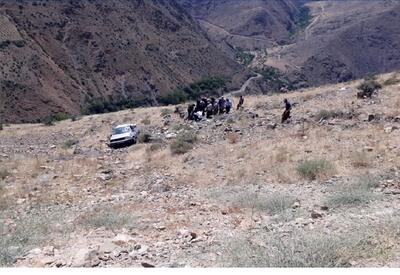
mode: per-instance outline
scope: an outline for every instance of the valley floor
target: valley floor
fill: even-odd
[[[221,266],[280,267],[320,266],[373,267],[383,266],[400,267],[400,84],[386,86],[371,100],[356,99],[358,81],[285,94],[247,97],[244,110],[198,123],[186,122],[173,113],[175,107],[137,109],[108,114],[83,117],[76,121],[63,121],[54,126],[34,125],[8,125],[0,133],[0,266],[34,266],[137,267],[153,265],[157,267],[217,267]],[[152,142],[115,150],[108,149],[107,139],[112,127],[123,123],[136,123],[152,136]],[[286,97],[295,104],[290,124],[281,125],[282,100]],[[197,134],[197,139],[181,141],[184,132]],[[188,151],[184,154],[172,154],[171,145],[175,153],[177,149]],[[381,77],[381,81],[399,76],[390,74]]]

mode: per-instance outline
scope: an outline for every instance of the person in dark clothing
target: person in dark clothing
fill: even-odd
[[[244,97],[241,95],[239,99],[239,102],[237,106],[237,110],[241,109],[242,108],[243,108],[244,101]]]
[[[226,105],[226,101],[224,97],[221,97],[219,100],[218,104],[219,108],[219,114],[223,114],[225,111]]]
[[[226,103],[226,113],[229,114],[232,107],[232,103],[229,98],[228,100],[227,98]]]
[[[207,119],[211,119],[213,115],[213,105],[210,103],[209,103],[206,109],[206,117]]]
[[[194,118],[193,119],[193,115],[195,108],[195,104],[189,104],[187,111],[188,111],[188,115],[187,119],[189,120],[193,120]]]
[[[292,106],[290,102],[286,99],[284,99],[285,109],[284,113],[282,115],[282,123],[285,123],[290,117],[291,119],[291,114]]]
[[[194,112],[197,112],[201,110],[201,101],[199,98],[196,102],[196,103],[195,107]]]

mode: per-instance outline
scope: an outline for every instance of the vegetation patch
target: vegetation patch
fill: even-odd
[[[170,149],[173,155],[180,155],[185,154],[194,148],[195,143],[198,141],[197,135],[195,132],[191,131],[187,131],[179,133],[175,140],[170,144]]]
[[[255,57],[255,55],[249,52],[248,52],[241,48],[236,48],[236,60],[241,64],[245,66],[249,66],[251,64]]]
[[[374,92],[375,92],[381,89],[382,87],[382,85],[374,78],[368,78],[357,87],[360,92],[356,95],[360,98],[371,98]]]
[[[272,67],[267,66],[262,69],[256,71],[263,76],[263,79],[266,83],[269,88],[272,92],[280,92],[282,88],[289,89],[287,90],[291,90],[294,88],[290,80],[281,72],[277,69]]]
[[[354,183],[346,184],[342,184],[337,186],[332,190],[332,194],[327,200],[326,204],[331,207],[335,208],[347,206],[357,206],[369,203],[371,201],[376,198],[377,195],[373,193],[372,189],[377,187],[378,183],[376,179],[368,177],[363,177]]]
[[[95,229],[103,227],[110,230],[115,230],[125,228],[129,229],[130,228],[136,227],[137,223],[138,217],[134,216],[129,213],[125,213],[120,210],[110,208],[112,209],[96,209],[78,218],[77,223],[82,226],[87,228],[91,228]]]
[[[218,96],[221,92],[221,90],[226,89],[226,79],[219,77],[212,77],[189,85],[185,87],[180,87],[164,96],[159,99],[159,102],[166,105],[176,105],[184,102],[190,100],[195,100],[200,97],[205,96]]]
[[[78,144],[79,142],[78,140],[72,139],[68,139],[70,140],[66,140],[63,145],[62,148],[65,149],[69,149],[73,147],[73,146]]]
[[[333,172],[334,168],[333,164],[326,160],[322,160],[316,159],[318,160],[307,160],[299,164],[296,169],[299,174],[304,178],[310,180],[316,180],[317,178],[321,176],[325,176]]]
[[[114,97],[110,96],[106,98],[99,98],[91,99],[87,98],[85,106],[81,112],[86,115],[98,114],[114,112],[127,109],[136,108],[141,106],[148,105],[151,103],[149,99],[135,99],[128,97]]]
[[[297,231],[291,233],[285,237],[277,233],[267,233],[261,231],[250,235],[243,235],[235,238],[231,238],[226,242],[225,250],[221,257],[224,266],[231,267],[257,267],[298,268],[305,267],[309,268],[316,267],[332,268],[337,267],[350,267],[350,262],[365,259],[371,259],[378,260],[387,259],[394,247],[392,243],[398,243],[400,238],[399,219],[376,223],[362,224],[353,224],[348,231],[339,233],[328,233],[316,231],[304,233]]]
[[[71,117],[69,114],[61,112],[57,113],[46,117],[40,122],[47,126],[51,126],[55,124],[54,123],[61,121],[67,120],[71,118]]]
[[[62,223],[59,217],[65,217],[65,211],[62,215],[60,212],[48,213],[44,210],[32,209],[30,214],[18,217],[20,219],[14,219],[14,223],[12,227],[5,225],[4,223],[0,223],[0,266],[5,266],[10,265],[15,261],[17,257],[22,256],[30,250],[37,247],[42,247],[50,244],[54,244],[54,240],[61,237],[65,240],[68,236],[68,230],[72,230],[70,226]]]
[[[337,110],[322,110],[317,113],[316,118],[317,121],[333,119],[334,118],[340,118],[345,116],[346,115],[343,111]]]

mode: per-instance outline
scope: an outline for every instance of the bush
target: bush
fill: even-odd
[[[344,115],[345,114],[341,111],[333,110],[320,110],[316,116],[316,120],[318,121],[322,120],[326,120],[334,118],[343,117]]]
[[[211,77],[189,85],[185,87],[181,87],[175,90],[160,98],[159,102],[166,105],[176,105],[184,102],[190,100],[195,100],[200,97],[205,96],[217,96],[219,93],[219,89],[226,89],[226,79],[219,77]]]
[[[257,73],[261,74],[263,77],[263,79],[266,83],[269,88],[272,92],[280,92],[282,88],[287,88],[285,89],[292,90],[293,86],[291,82],[282,72],[275,68],[271,67],[265,67],[261,70],[258,70]]]
[[[62,147],[64,149],[68,149],[75,145],[79,143],[79,141],[77,140],[70,139],[66,141],[65,141]]]
[[[144,99],[140,100],[127,97],[114,97],[110,96],[106,98],[86,99],[86,106],[82,109],[82,113],[87,115],[107,113],[114,112],[122,110],[135,108],[141,106],[152,103],[149,99]]]
[[[308,160],[299,164],[297,168],[297,172],[304,178],[308,179],[309,180],[313,180],[317,179],[317,177],[333,172],[334,168],[334,167],[331,163],[326,160]]]
[[[70,115],[62,112],[45,117],[42,121],[42,123],[47,126],[53,126],[55,122],[57,122],[69,119],[72,117]]]
[[[357,87],[361,92],[356,95],[360,98],[365,98],[363,97],[371,98],[374,92],[382,88],[382,85],[373,78],[366,80]]]
[[[197,141],[197,137],[196,133],[192,132],[184,131],[186,132],[181,132],[176,138],[170,145],[170,149],[172,153],[172,154],[177,155],[185,154],[186,153],[193,149],[194,145]]]
[[[145,131],[143,131],[139,133],[138,138],[138,142],[141,143],[150,143],[151,141],[151,134]]]
[[[241,64],[245,66],[247,66],[251,64],[255,57],[255,55],[251,53],[247,52],[241,48],[236,48],[236,60]]]
[[[4,124],[0,123],[0,131],[4,130],[3,129],[3,125]]]

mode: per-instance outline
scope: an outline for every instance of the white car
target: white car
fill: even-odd
[[[110,136],[109,145],[110,147],[114,148],[122,146],[129,145],[137,143],[138,136],[140,132],[139,128],[136,125],[132,124],[126,124],[124,125],[120,125],[114,128],[113,127],[111,138]]]

